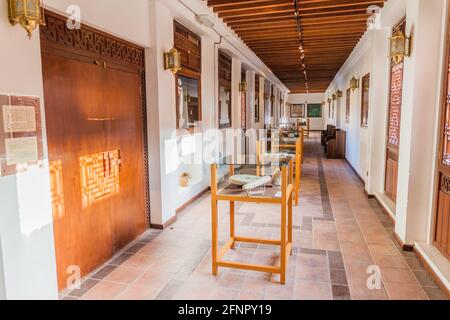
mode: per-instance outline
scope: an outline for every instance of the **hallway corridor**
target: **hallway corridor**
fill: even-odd
[[[267,274],[233,270],[221,269],[217,277],[211,276],[210,223],[210,197],[205,196],[185,210],[179,217],[178,221],[164,231],[151,230],[113,259],[86,279],[79,290],[62,293],[61,299],[137,299],[141,300],[160,299],[185,299],[189,300],[218,299],[247,299],[254,300],[277,299],[313,300],[386,299],[406,299],[433,300],[446,298],[414,253],[401,252],[392,237],[393,222],[375,200],[369,200],[363,190],[362,183],[344,160],[327,160],[322,158],[318,135],[306,140],[300,204],[294,208],[294,257],[289,262],[287,282],[285,286],[278,284],[278,279]],[[279,235],[279,221],[278,207],[237,204],[237,234],[248,237],[263,237],[276,239]],[[262,263],[275,263],[278,255],[271,246],[241,244],[226,259],[243,262]],[[369,290],[367,284],[369,276],[368,269],[376,265],[381,269],[382,283],[379,289]],[[228,207],[220,204],[220,239],[226,239],[228,230]]]

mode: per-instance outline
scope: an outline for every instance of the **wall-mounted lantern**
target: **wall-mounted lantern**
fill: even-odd
[[[33,31],[40,26],[45,26],[45,19],[43,5],[43,0],[8,0],[8,7],[9,17],[10,23],[14,26],[19,23],[27,32],[29,38],[31,39]]]
[[[352,77],[352,79],[350,81],[350,89],[353,91],[359,88],[359,81],[356,77]]]
[[[337,98],[342,98],[343,96],[343,92],[340,90],[339,89],[336,93]]]
[[[390,56],[392,60],[396,63],[399,63],[403,61],[405,57],[410,57],[411,38],[406,36],[401,30],[399,30],[395,32],[393,36],[389,38],[390,40]]]
[[[175,74],[182,69],[181,66],[181,56],[177,49],[173,48],[168,52],[164,53],[164,66],[165,70],[169,70],[174,74]]]
[[[328,98],[330,99],[327,100],[328,104],[331,104],[332,100],[333,99]]]
[[[275,96],[273,93],[270,97],[270,100],[273,105],[275,102]]]
[[[332,99],[333,101],[337,100],[337,95],[335,94],[332,95]]]
[[[239,91],[242,92],[247,92],[248,90],[248,86],[247,82],[241,82],[239,85]]]

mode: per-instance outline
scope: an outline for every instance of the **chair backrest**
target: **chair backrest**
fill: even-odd
[[[328,136],[335,136],[336,128],[334,125],[328,125],[327,128]]]

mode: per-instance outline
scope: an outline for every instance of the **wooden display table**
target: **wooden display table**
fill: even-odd
[[[257,163],[261,163],[266,156],[270,157],[272,155],[281,154],[279,153],[288,152],[294,156],[294,164],[295,170],[294,179],[295,177],[294,186],[294,200],[295,206],[298,206],[299,200],[300,187],[302,171],[302,167],[304,151],[304,137],[302,133],[299,138],[285,138],[262,140],[257,142],[256,153],[256,157]],[[270,142],[270,153],[265,153]],[[303,133],[303,130],[300,132]]]
[[[211,165],[212,232],[212,271],[213,275],[217,275],[220,267],[254,271],[275,274],[280,274],[280,280],[281,284],[285,284],[288,258],[292,255],[293,227],[293,159],[289,157],[289,160],[281,162],[276,165],[262,165],[258,164],[244,165],[225,164],[220,166],[225,166],[229,167],[229,173],[232,177],[237,170],[248,169],[250,168],[255,171],[262,167],[267,172],[275,168],[280,168],[281,172],[281,187],[266,187],[263,193],[257,196],[251,196],[239,187],[226,183],[219,187],[218,172],[219,165],[215,164]],[[281,226],[281,240],[274,240],[239,237],[235,231],[235,202],[257,203],[262,205],[267,204],[280,204]],[[223,258],[227,252],[235,247],[236,242],[250,243],[276,246],[280,246],[280,262],[279,266],[258,265],[224,261]],[[230,204],[230,238],[223,247],[219,249],[218,244],[218,201],[228,201]]]

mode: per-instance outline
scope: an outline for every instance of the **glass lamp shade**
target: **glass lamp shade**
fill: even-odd
[[[390,57],[395,61],[393,62],[399,63],[403,61],[404,57],[410,56],[409,55],[409,44],[410,38],[406,37],[404,33],[403,32],[399,30],[391,37],[390,38]]]
[[[248,88],[247,82],[241,82],[239,86],[240,93],[241,92],[247,92]]]
[[[164,54],[165,65],[165,69],[170,71],[174,74],[181,70],[181,56],[179,52],[174,48],[173,47],[170,51]]]
[[[30,39],[32,36],[32,32],[40,25],[45,25],[45,21],[43,7],[43,0],[8,0],[9,18],[12,25],[20,24],[27,32]]]
[[[359,82],[357,78],[353,77],[350,81],[350,89],[354,91],[355,90],[359,88]]]

